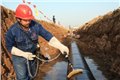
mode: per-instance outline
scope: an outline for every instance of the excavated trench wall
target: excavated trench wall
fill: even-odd
[[[119,8],[115,10],[110,12],[103,16],[99,16],[96,18],[90,21],[84,25],[76,31],[76,35],[77,34],[81,37],[78,40],[79,46],[82,52],[86,55],[86,54],[91,56],[95,58],[95,62],[96,60],[100,65],[101,67],[102,65],[102,70],[104,71],[104,75],[105,73],[107,77],[108,75],[108,80],[116,80],[120,79],[120,8]]]

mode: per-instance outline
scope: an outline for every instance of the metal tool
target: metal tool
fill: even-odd
[[[69,66],[70,66],[72,70],[68,73],[67,78],[70,78],[76,75],[77,74],[82,74],[83,73],[83,69],[74,69],[73,66],[68,57],[66,57],[67,53],[65,51],[63,55],[64,56],[66,61],[67,61]]]

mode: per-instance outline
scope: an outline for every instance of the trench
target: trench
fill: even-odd
[[[74,69],[82,69],[84,70],[82,74],[79,74],[74,76],[69,79],[67,77],[68,72],[70,71],[68,67],[69,67],[68,65],[68,61],[67,63],[62,55],[61,55],[55,60],[48,63],[44,63],[39,66],[39,71],[35,79],[36,80],[107,80],[100,70],[98,69],[98,65],[93,61],[95,60],[88,58],[90,57],[85,57],[81,54],[75,41],[73,41],[71,42],[70,51],[71,51],[70,54],[71,52],[70,56],[70,60],[72,64]]]

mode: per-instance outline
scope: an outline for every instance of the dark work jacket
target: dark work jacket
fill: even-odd
[[[9,52],[11,52],[12,47],[14,46],[21,50],[26,52],[30,52],[34,53],[35,52],[38,41],[38,36],[42,36],[45,40],[49,41],[53,36],[52,34],[43,28],[41,24],[37,23],[37,22],[32,20],[29,26],[30,30],[29,28],[29,31],[25,31],[21,28],[19,23],[17,22],[11,26],[9,30],[7,31],[6,36],[6,46]],[[25,35],[25,33],[31,38],[34,43],[34,45],[29,38]]]

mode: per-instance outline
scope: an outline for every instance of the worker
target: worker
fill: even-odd
[[[31,72],[34,72],[36,65],[35,67],[34,61],[36,56],[35,53],[37,48],[38,40],[38,36],[42,36],[47,42],[48,40],[48,44],[60,50],[63,55],[65,51],[66,52],[68,57],[69,53],[69,49],[64,45],[54,36],[48,31],[42,27],[42,25],[34,20],[34,17],[31,9],[28,5],[24,4],[19,4],[17,8],[16,9],[15,13],[16,21],[9,29],[6,34],[6,46],[8,50],[12,55],[12,60],[14,68],[16,75],[17,80],[31,80],[32,78],[30,76],[28,72],[27,66],[27,62],[28,60],[30,64],[29,64],[32,70],[34,70]]]
[[[56,20],[54,14],[53,17],[53,23],[56,23]]]

